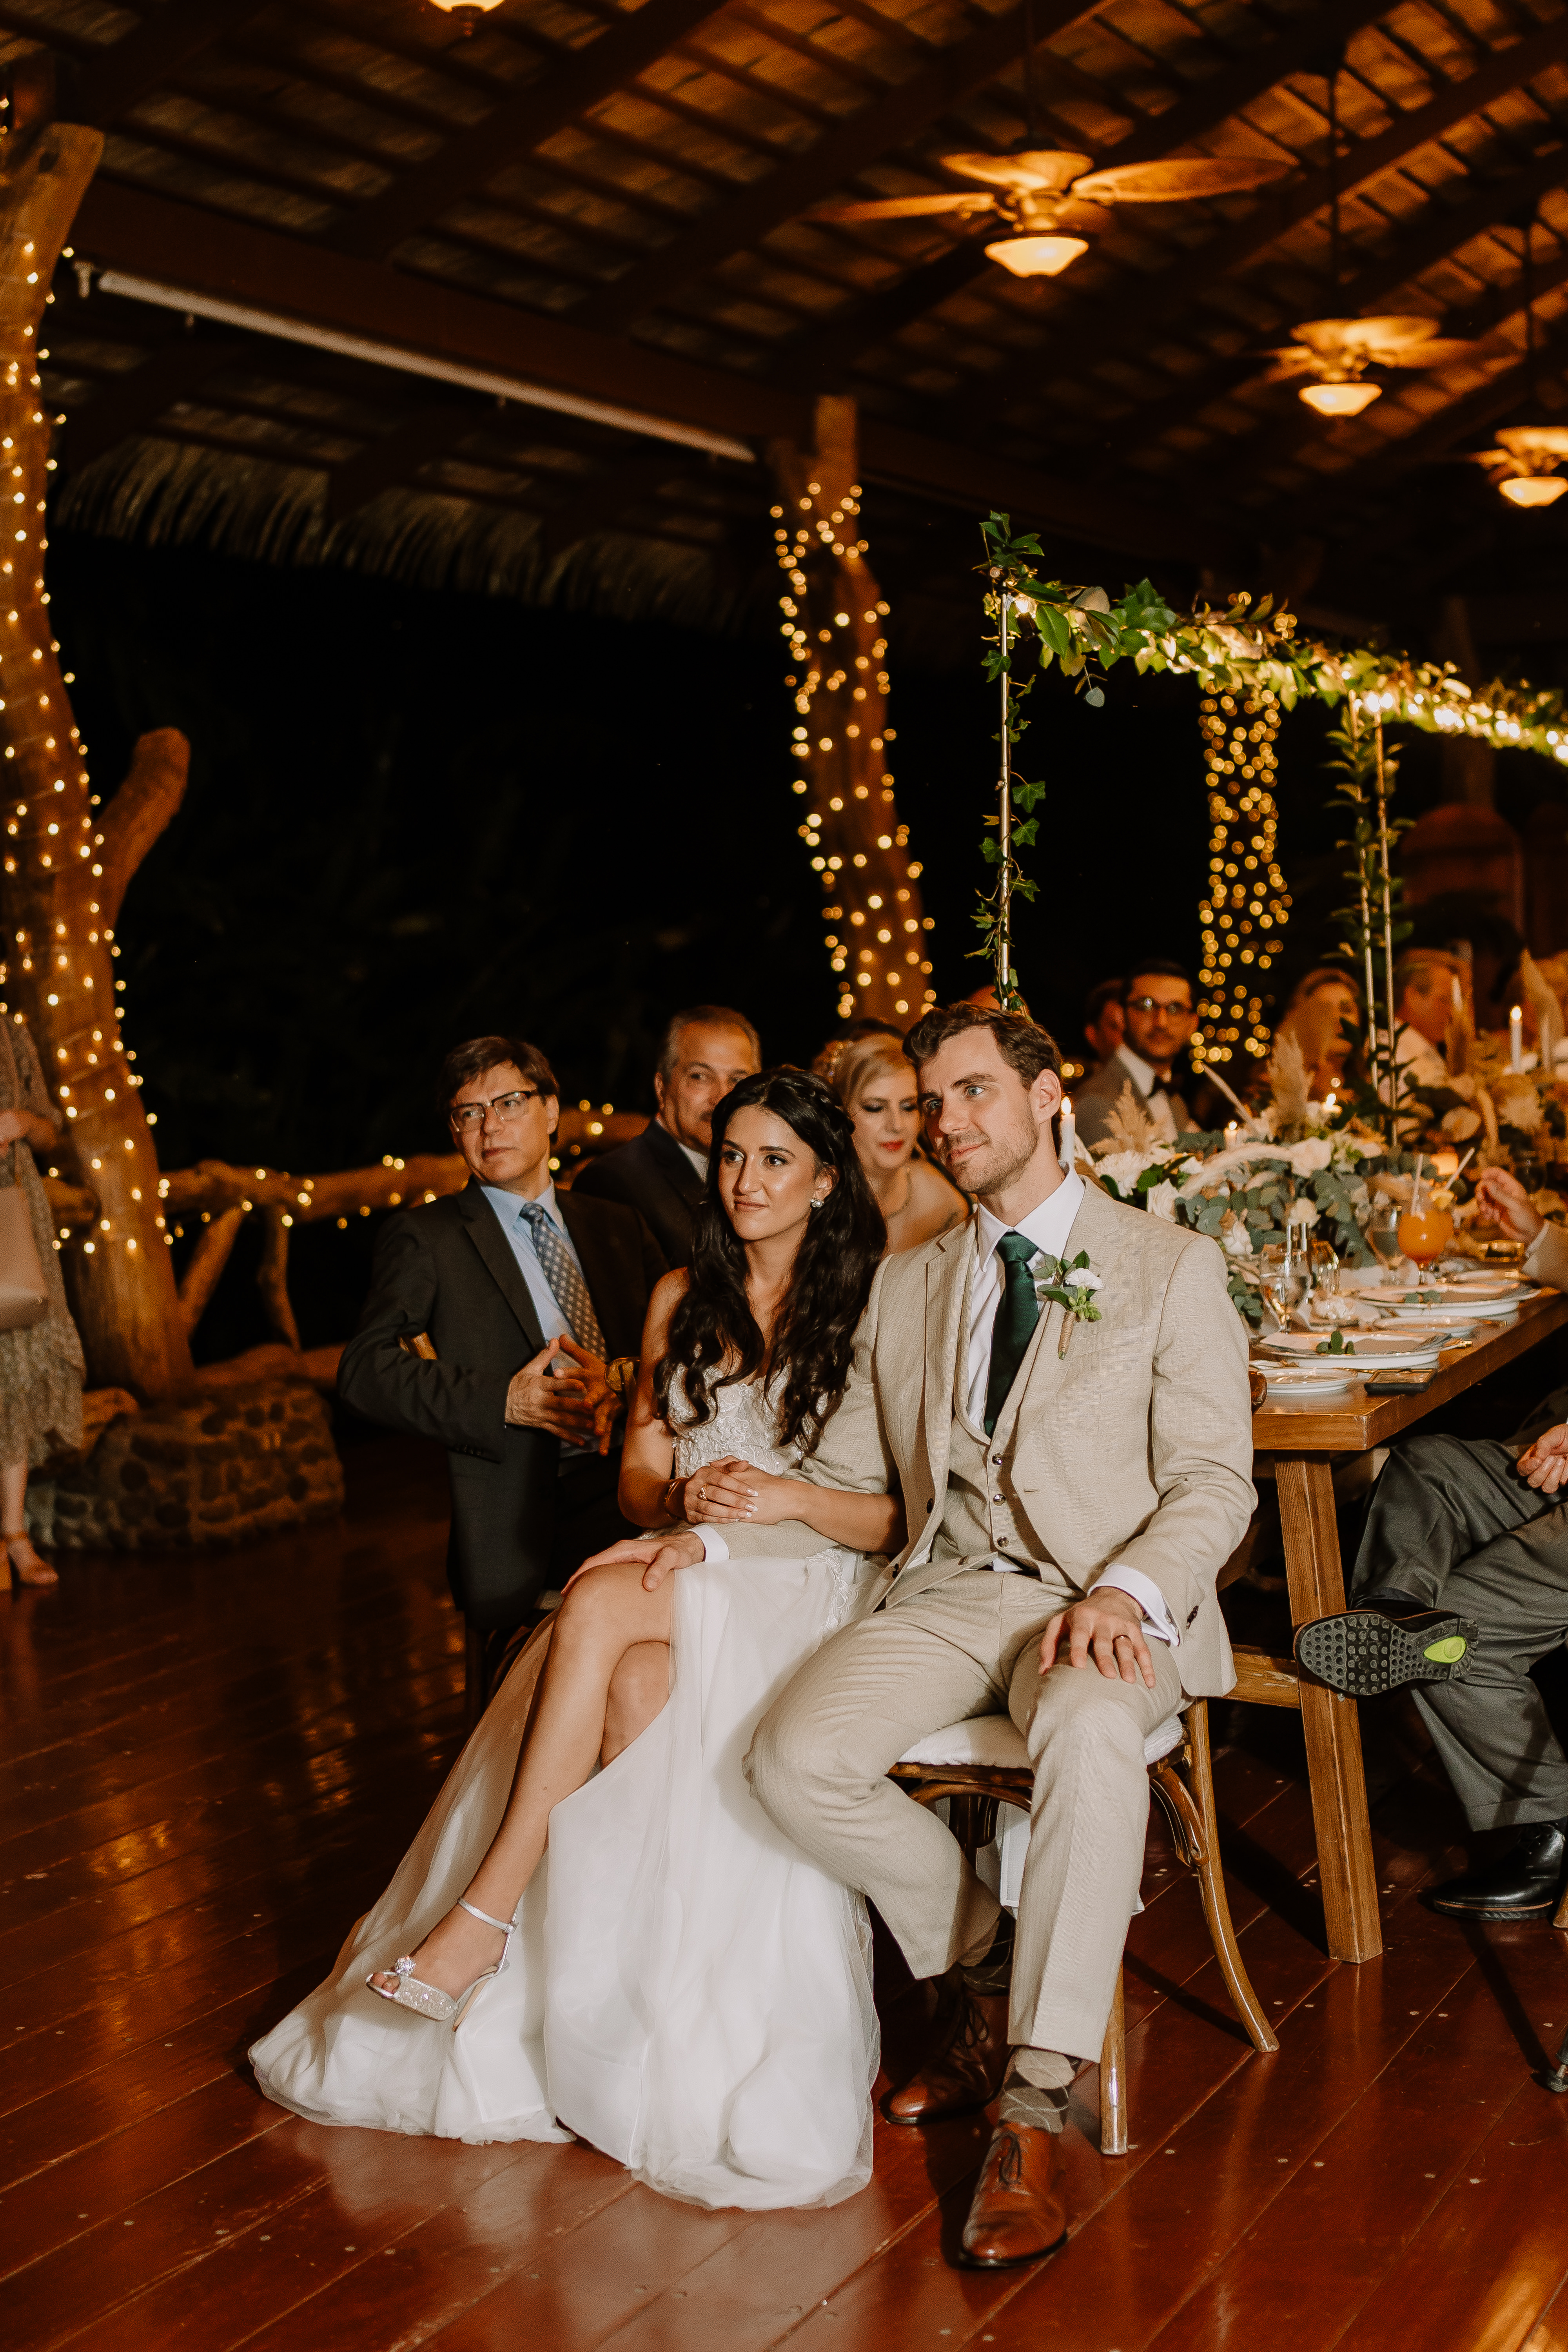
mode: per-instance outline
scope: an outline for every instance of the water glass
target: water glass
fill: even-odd
[[[1291,1314],[1307,1297],[1310,1287],[1310,1263],[1306,1250],[1299,1244],[1272,1244],[1265,1245],[1258,1256],[1259,1287],[1281,1330],[1289,1328]]]

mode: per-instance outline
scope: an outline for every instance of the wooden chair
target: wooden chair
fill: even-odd
[[[1238,2017],[1258,2052],[1272,2053],[1279,2046],[1255,1993],[1236,1942],[1220,1862],[1205,1704],[1192,1701],[1181,1720],[1180,1743],[1149,1764],[1152,1789],[1169,1822],[1179,1859],[1196,1874],[1213,1948]],[[1005,1803],[1030,1810],[1033,1781],[1023,1738],[1007,1717],[976,1718],[986,1727],[992,1751],[1009,1759],[987,1764],[900,1761],[889,1773],[915,1801],[927,1805],[949,1801],[952,1831],[971,1859],[995,1836],[998,1806]],[[1126,2092],[1122,1981],[1121,1972],[1100,2058],[1100,2095],[1102,2154],[1127,2154],[1129,2125]],[[953,1748],[963,1752],[970,1726],[954,1726]],[[928,1749],[940,1744],[928,1738],[920,1744]]]

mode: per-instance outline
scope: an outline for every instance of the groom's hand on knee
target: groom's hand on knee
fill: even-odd
[[[645,1539],[626,1539],[616,1543],[586,1559],[563,1589],[568,1591],[579,1577],[600,1566],[624,1562],[643,1565],[642,1584],[647,1591],[657,1591],[672,1570],[700,1564],[706,1556],[701,1538],[693,1531],[683,1531],[667,1536]]]
[[[1155,1687],[1155,1672],[1142,1629],[1142,1612],[1131,1595],[1110,1587],[1058,1612],[1048,1622],[1041,1642],[1040,1671],[1043,1675],[1059,1661],[1080,1669],[1092,1664],[1105,1677]]]

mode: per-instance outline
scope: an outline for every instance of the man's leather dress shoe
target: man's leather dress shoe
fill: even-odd
[[[996,2126],[983,2166],[962,2236],[962,2255],[966,2267],[998,2268],[1037,2259],[1057,2250],[1067,2239],[1067,2218],[1063,2200],[1062,2134],[1030,2126],[1003,2122]]]
[[[1386,1589],[1366,1593],[1349,1610],[1310,1622],[1299,1629],[1294,1643],[1298,1665],[1318,1682],[1351,1697],[1374,1697],[1415,1682],[1449,1682],[1469,1674],[1479,1629],[1478,1623],[1448,1611],[1428,1609],[1411,1596]]]
[[[1503,1854],[1430,1892],[1425,1898],[1431,1908],[1456,1917],[1492,1920],[1548,1916],[1555,1909],[1563,1887],[1565,1860],[1568,1856],[1568,1820],[1529,1824]]]
[[[984,2107],[1000,2091],[1010,2054],[1007,1993],[975,1994],[961,1982],[957,2008],[913,2078],[884,2097],[881,2112],[891,2124],[914,2125]]]

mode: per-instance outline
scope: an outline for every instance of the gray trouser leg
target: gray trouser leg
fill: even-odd
[[[1445,1590],[1447,1580],[1462,1562],[1493,1540],[1552,1507],[1516,1474],[1514,1447],[1493,1441],[1464,1441],[1448,1436],[1418,1434],[1396,1444],[1374,1491],[1352,1578],[1352,1593],[1377,1585],[1392,1585],[1435,1607],[1458,1607]]]
[[[1414,1685],[1414,1696],[1472,1828],[1519,1826],[1568,1817],[1568,1759],[1552,1727],[1531,1667],[1568,1635],[1568,1505],[1542,1510],[1527,1524],[1487,1544],[1458,1566],[1442,1586],[1441,1605],[1477,1621],[1480,1629],[1470,1674],[1454,1683]]]

